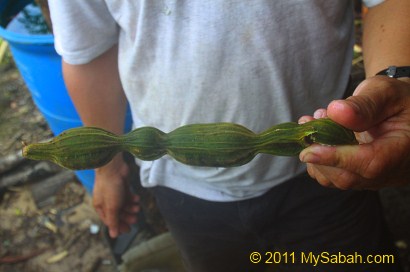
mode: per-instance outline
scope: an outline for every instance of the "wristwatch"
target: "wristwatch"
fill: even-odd
[[[392,78],[409,77],[410,77],[410,66],[403,66],[399,67],[393,66],[389,66],[388,68],[381,71],[376,74],[377,75],[385,75]]]

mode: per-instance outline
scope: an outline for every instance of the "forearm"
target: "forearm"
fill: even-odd
[[[410,1],[398,0],[386,0],[385,2],[370,9],[365,17],[363,33],[363,53],[366,75],[368,77],[374,76],[378,71],[385,69],[390,65],[401,66],[410,66],[410,60]]]
[[[119,77],[117,55],[117,47],[115,46],[89,63],[82,65],[72,65],[65,63],[63,65],[64,76],[69,93],[85,126],[97,126],[111,131],[118,134],[122,134],[123,132],[126,108],[126,100]],[[128,231],[131,225],[135,223],[136,219],[136,214],[139,210],[138,201],[138,197],[132,193],[128,182],[129,172],[129,167],[122,158],[121,154],[117,154],[111,162],[102,167],[95,169],[95,179],[93,193],[93,206],[103,222],[108,226],[111,237],[116,237],[121,233]]]
[[[115,46],[89,63],[81,65],[73,65],[63,62],[63,72],[66,85],[71,98],[85,126],[97,126],[111,131],[118,134],[122,134],[124,125],[126,106],[126,100],[119,77],[117,57],[117,46]]]

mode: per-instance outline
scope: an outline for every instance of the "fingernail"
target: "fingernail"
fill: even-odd
[[[358,104],[351,98],[349,98],[345,100],[335,100],[330,103],[332,108],[337,111],[343,111],[347,108],[345,107],[349,107],[356,113],[360,113],[360,108]]]
[[[321,162],[320,161],[320,157],[313,153],[309,152],[305,154],[302,154],[301,159],[302,162],[309,163],[313,163],[313,164]]]
[[[308,122],[307,118],[302,118],[304,117],[300,118],[298,121],[298,124],[303,124],[307,122]]]
[[[317,119],[326,117],[326,110],[322,109],[319,109],[315,111],[313,115],[314,118]]]

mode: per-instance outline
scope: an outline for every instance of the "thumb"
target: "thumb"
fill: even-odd
[[[328,106],[327,113],[330,118],[336,122],[348,128],[358,132],[367,130],[384,120],[396,114],[401,110],[399,101],[400,95],[398,95],[396,85],[397,80],[384,77],[376,77],[363,81],[356,89],[353,95],[344,100],[336,100],[331,102]]]
[[[111,238],[116,238],[119,234],[119,224],[118,211],[108,211],[107,213],[106,222],[105,222],[109,230],[109,234]]]

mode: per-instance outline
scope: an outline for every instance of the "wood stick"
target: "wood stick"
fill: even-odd
[[[5,188],[11,186],[22,184],[40,177],[44,177],[55,173],[62,170],[60,168],[55,166],[50,163],[46,162],[39,162],[39,163],[22,167],[17,173],[12,172],[0,178],[0,189]]]
[[[0,158],[0,174],[2,174],[12,169],[20,164],[24,161],[26,161],[26,159],[22,156],[21,151],[19,151],[13,154],[9,154],[5,156]]]

